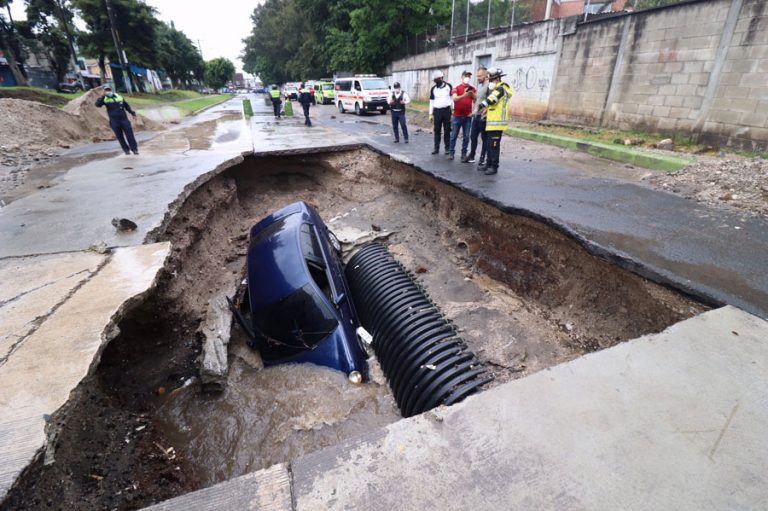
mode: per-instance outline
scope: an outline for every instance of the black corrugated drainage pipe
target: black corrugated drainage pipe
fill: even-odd
[[[350,260],[345,270],[361,324],[373,337],[373,348],[403,416],[409,417],[431,409],[441,404],[449,405],[459,401],[493,379],[457,334],[454,327],[441,313],[412,275],[380,243],[370,243],[363,246]]]

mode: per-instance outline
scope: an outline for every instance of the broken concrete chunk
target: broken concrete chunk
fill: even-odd
[[[133,231],[137,229],[137,224],[132,221],[128,219],[122,218],[113,218],[111,222],[114,227],[119,231],[123,232],[128,231]]]
[[[673,139],[663,139],[654,146],[658,149],[671,151],[674,150],[674,144],[672,140]]]
[[[209,390],[222,390],[226,384],[228,370],[227,349],[230,339],[231,333],[232,315],[224,295],[220,295],[208,301],[208,310],[204,321],[201,327],[201,331],[204,337],[202,358],[200,371],[202,385]]]

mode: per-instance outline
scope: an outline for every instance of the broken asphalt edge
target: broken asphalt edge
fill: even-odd
[[[554,218],[523,208],[512,206],[491,198],[474,189],[452,181],[438,174],[419,166],[410,160],[401,158],[366,144],[367,149],[398,162],[408,165],[416,170],[465,193],[503,212],[532,219],[554,229],[575,241],[591,255],[600,258],[651,281],[685,295],[709,306],[716,307],[730,304],[768,320],[766,313],[737,297],[726,294],[719,290],[684,279],[668,270],[636,259],[629,254],[612,247],[604,246],[588,238],[568,225]]]
[[[517,128],[507,128],[505,133],[510,136],[586,153],[599,157],[648,169],[667,172],[677,171],[693,163],[693,161],[682,157],[661,155],[625,147],[558,135]]]
[[[683,278],[664,268],[641,261],[629,254],[612,247],[605,246],[590,239],[567,224],[556,219],[530,210],[509,205],[488,197],[481,192],[450,180],[416,164],[412,161],[384,151],[364,142],[288,149],[283,150],[245,151],[238,156],[221,163],[215,169],[199,176],[185,187],[176,199],[170,204],[161,224],[147,233],[144,243],[151,243],[159,241],[168,224],[187,198],[198,188],[231,167],[243,162],[248,155],[257,158],[280,156],[296,156],[364,149],[407,165],[424,174],[453,187],[503,212],[532,219],[554,229],[575,241],[590,254],[651,281],[680,293],[709,306],[718,307],[728,304],[735,306],[764,319],[768,319],[768,314],[746,301],[717,289]]]

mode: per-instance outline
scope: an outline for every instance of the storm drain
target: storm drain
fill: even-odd
[[[403,416],[408,417],[425,412],[441,404],[449,405],[454,404],[493,379],[458,335],[454,325],[444,317],[422,287],[415,282],[412,275],[381,244],[371,243],[363,246],[352,258],[345,271],[362,325],[372,334],[374,350]]]

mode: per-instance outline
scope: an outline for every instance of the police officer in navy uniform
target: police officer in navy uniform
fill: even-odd
[[[410,101],[408,94],[400,88],[400,83],[395,81],[389,100],[395,143],[399,143],[399,128],[401,126],[405,143],[409,142],[408,132],[406,122],[406,114],[405,107]]]
[[[301,87],[299,92],[298,101],[302,106],[305,119],[305,125],[311,127],[312,125],[309,115],[310,115],[310,105],[315,104],[315,99],[314,97],[305,86],[302,82]]]
[[[113,92],[111,87],[107,85],[102,88],[102,95],[97,100],[95,104],[98,107],[106,107],[109,118],[110,126],[113,131],[125,154],[139,154],[136,140],[132,128],[131,124],[125,112],[131,113],[135,121],[136,114],[124,98],[118,94]]]

